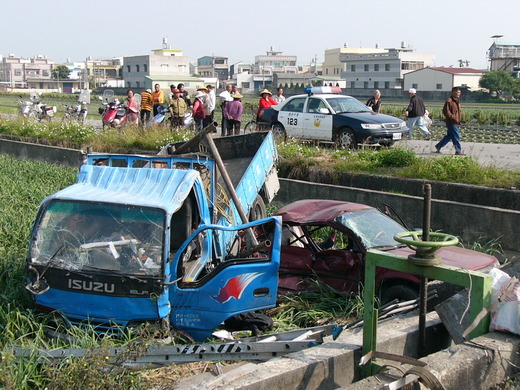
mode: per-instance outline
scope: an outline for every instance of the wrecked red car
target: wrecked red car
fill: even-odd
[[[364,257],[368,249],[376,249],[406,257],[413,252],[410,248],[393,240],[394,234],[409,230],[377,209],[367,205],[335,200],[299,200],[279,209],[275,214],[282,217],[283,227],[282,248],[279,272],[279,294],[305,290],[316,286],[311,281],[317,278],[342,294],[358,294],[364,279]],[[414,299],[419,295],[419,280],[416,276],[381,268],[376,271],[376,282],[380,288],[382,301],[397,299],[403,300]],[[458,247],[443,247],[436,252],[442,259],[442,264],[473,270],[486,270],[499,263],[494,256]]]

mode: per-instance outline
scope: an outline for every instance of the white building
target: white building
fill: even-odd
[[[376,44],[376,48],[352,48],[345,44],[344,47],[325,50],[324,55],[324,61],[322,67],[322,76],[332,76],[339,77],[346,72],[347,68],[347,63],[341,61],[341,54],[356,54],[379,53],[383,53],[387,51],[384,49],[379,49]]]
[[[347,80],[347,88],[354,89],[403,89],[404,75],[412,71],[424,68],[430,66],[434,66],[435,58],[434,54],[414,52],[412,48],[407,48],[403,42],[400,48],[393,48],[387,49],[383,52],[357,54],[353,53],[340,54],[340,61],[346,63],[346,70],[341,76]]]
[[[163,38],[163,49],[152,50],[153,54],[149,55],[127,56],[123,57],[123,63],[122,74],[126,87],[138,89],[152,88],[153,80],[157,78],[167,82],[168,79],[177,80],[186,80],[190,78],[190,66],[189,57],[183,55],[183,51],[170,48],[167,43],[167,38]],[[162,88],[168,88],[165,84]]]
[[[449,92],[454,87],[458,87],[467,88],[472,91],[480,90],[479,83],[480,78],[483,76],[483,72],[479,70],[471,68],[430,67],[410,72],[404,75],[404,91],[410,88],[414,88],[420,91],[428,91]]]
[[[32,58],[26,58],[18,57],[13,54],[1,58],[0,67],[0,85],[7,88],[26,88],[38,90],[42,90],[51,89],[58,90],[57,81],[52,78],[52,70],[55,66],[53,60],[49,59],[45,56],[39,55]]]

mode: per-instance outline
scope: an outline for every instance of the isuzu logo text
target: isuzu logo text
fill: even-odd
[[[68,288],[75,290],[88,291],[96,292],[111,293],[115,293],[115,285],[111,283],[96,282],[79,280],[72,279],[68,279]]]

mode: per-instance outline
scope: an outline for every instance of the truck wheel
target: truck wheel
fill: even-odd
[[[336,146],[341,149],[353,149],[357,148],[357,141],[355,136],[353,130],[349,128],[344,128],[346,129],[339,129],[341,130],[337,133],[335,143],[336,141]]]
[[[249,215],[249,220],[250,222],[265,218],[267,215],[265,203],[260,195],[257,195],[257,196],[255,200],[252,205]]]
[[[385,288],[383,284],[381,295],[381,301],[383,304],[398,298],[398,301],[407,301],[417,299],[419,296],[419,289],[406,284],[398,284],[396,285],[392,285]]]

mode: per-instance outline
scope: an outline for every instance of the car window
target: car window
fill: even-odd
[[[306,97],[301,97],[303,98],[296,98],[289,101],[281,110],[282,111],[297,112],[303,112],[304,102],[305,104]]]
[[[327,108],[325,104],[322,99],[316,98],[310,98],[308,103],[307,112],[310,113],[320,113],[320,109],[324,108],[326,109]]]
[[[372,111],[368,107],[356,99],[351,97],[339,97],[341,98],[335,97],[337,98],[328,98],[326,99],[329,104],[332,108],[337,114],[342,113],[348,113],[365,112]]]
[[[327,225],[318,225],[314,226],[305,226],[308,234],[320,249],[324,250],[333,249],[340,249],[340,250],[349,248],[349,243],[348,236],[342,232],[335,229]]]

